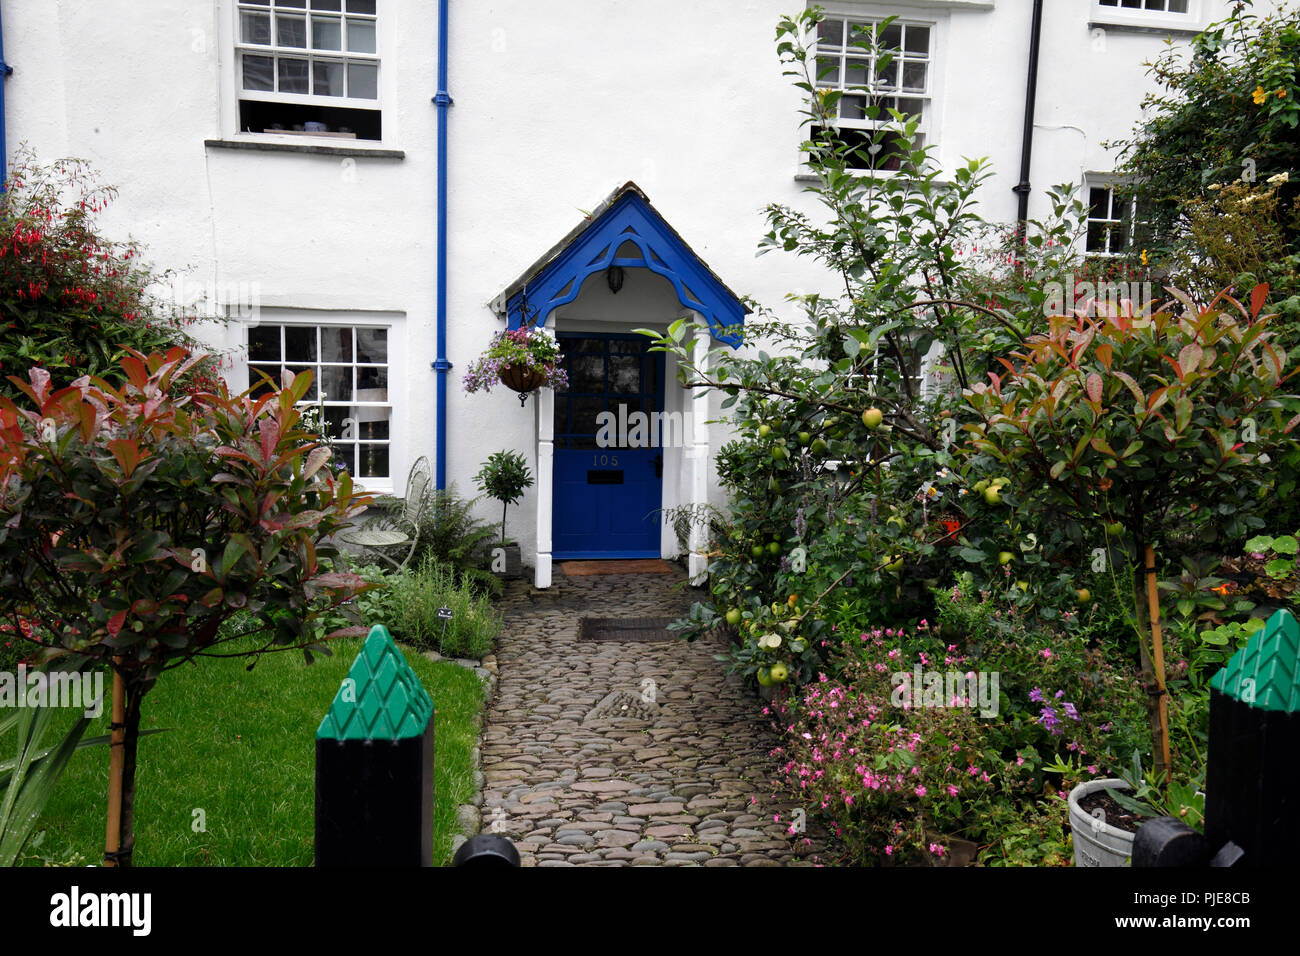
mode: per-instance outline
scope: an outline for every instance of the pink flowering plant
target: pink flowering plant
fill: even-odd
[[[509,367],[530,369],[542,373],[544,387],[562,390],[568,387],[568,379],[563,364],[559,345],[555,338],[536,326],[524,326],[518,329],[505,329],[496,335],[486,350],[469,366],[463,381],[463,388],[467,393],[490,392],[493,386],[500,383],[502,370]]]
[[[915,660],[888,649],[883,638],[868,638],[861,654],[849,659],[837,680],[822,675],[795,696],[774,700],[766,710],[787,741],[776,752],[786,797],[817,818],[839,839],[847,862],[887,864],[938,863],[949,853],[952,837],[979,838],[979,813],[971,811],[997,791],[1003,769],[986,749],[978,714],[965,707],[896,707],[891,674],[910,668]]]
[[[952,588],[939,594],[939,620],[911,628],[849,629],[838,623],[831,632],[825,670],[806,686],[767,705],[767,715],[784,738],[777,752],[785,799],[793,799],[840,840],[845,860],[856,863],[943,864],[957,838],[976,844],[979,863],[1065,865],[1069,862],[1066,795],[1076,782],[1113,772],[1142,741],[1143,709],[1140,681],[1115,651],[1075,631],[1030,626],[1023,609]],[[911,686],[916,669],[976,679],[998,673],[995,691],[967,701],[968,683],[954,699],[937,700]]]

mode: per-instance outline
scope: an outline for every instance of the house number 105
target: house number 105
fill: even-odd
[[[619,463],[617,456],[603,455],[593,455],[593,466],[612,466],[617,467]]]

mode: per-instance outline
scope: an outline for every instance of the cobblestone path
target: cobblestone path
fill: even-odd
[[[715,642],[579,642],[579,617],[676,617],[688,609],[695,594],[677,573],[567,578],[557,573],[554,587],[540,593],[516,581],[504,600],[506,621],[496,652],[499,682],[487,712],[481,748],[484,779],[482,830],[502,832],[514,839],[525,866],[592,865],[778,865],[815,861],[819,840],[804,833],[789,834],[791,808],[771,801],[775,738],[762,724],[760,700],[712,656],[724,648]]]

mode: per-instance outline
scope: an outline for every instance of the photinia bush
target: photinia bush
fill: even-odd
[[[132,353],[121,360],[122,387],[85,376],[57,389],[46,369],[31,368],[28,382],[12,379],[25,401],[0,397],[0,617],[49,657],[80,654],[114,670],[125,686],[126,739],[121,833],[129,862],[136,753],[143,699],[164,672],[202,656],[215,656],[232,636],[220,627],[236,613],[259,617],[266,643],[251,654],[290,649],[319,652],[320,616],[366,586],[356,575],[332,573],[324,559],[335,553],[325,542],[369,501],[355,496],[347,473],[335,478],[325,467],[330,452],[300,427],[298,403],[310,388],[311,372],[286,375],[281,389],[231,396],[224,385],[189,397],[176,385],[201,359],[176,348],[164,355]]]

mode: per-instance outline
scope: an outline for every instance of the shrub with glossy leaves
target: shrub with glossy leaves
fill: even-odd
[[[300,428],[299,402],[311,384],[309,371],[285,379],[279,390],[231,395],[222,383],[213,391],[184,396],[177,383],[199,360],[176,348],[165,355],[131,354],[122,360],[123,387],[86,376],[58,389],[45,369],[33,368],[27,382],[13,379],[25,402],[0,397],[0,618],[52,657],[75,652],[107,665],[121,675],[126,691],[126,760],[123,838],[129,848],[134,753],[142,699],[164,671],[221,649],[223,622],[242,611],[261,619],[267,643],[256,652],[296,648],[319,650],[319,616],[365,586],[355,575],[332,573],[320,560],[332,552],[324,542],[368,501],[354,496],[350,478],[324,468],[330,453]]]

